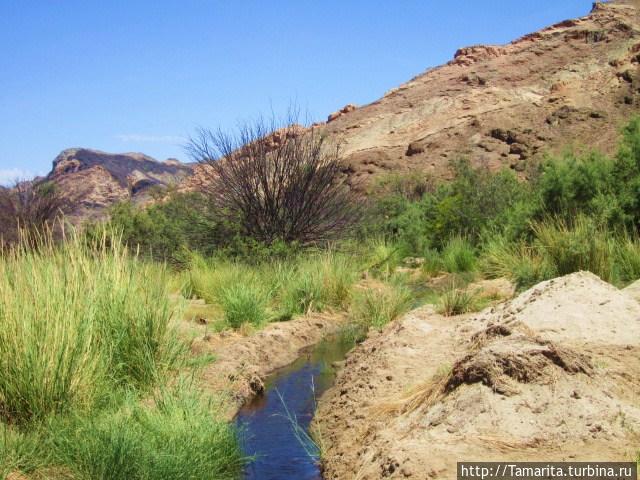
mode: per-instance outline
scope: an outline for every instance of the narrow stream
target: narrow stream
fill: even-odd
[[[309,428],[316,406],[316,401],[335,381],[335,370],[332,366],[333,362],[341,360],[352,346],[348,342],[332,339],[322,342],[299,357],[297,361],[273,374],[268,380],[264,395],[256,398],[240,410],[235,420],[242,431],[242,447],[245,454],[254,458],[244,471],[244,478],[254,480],[318,480],[322,479],[314,445],[306,438],[309,433]]]

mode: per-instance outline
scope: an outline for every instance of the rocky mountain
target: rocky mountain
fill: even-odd
[[[341,143],[349,174],[365,182],[389,172],[421,171],[446,178],[450,160],[464,156],[476,164],[496,168],[506,165],[520,172],[526,171],[527,165],[549,152],[557,152],[571,145],[584,146],[610,152],[616,147],[620,127],[635,113],[640,112],[640,1],[619,0],[606,3],[595,3],[590,14],[581,18],[564,21],[501,46],[476,45],[459,49],[448,64],[430,69],[387,93],[379,100],[364,106],[347,105],[329,116],[327,122],[314,125]],[[175,161],[158,162],[142,154],[113,155],[85,149],[70,149],[57,156],[50,176],[65,191],[80,198],[78,215],[96,214],[116,201],[128,198],[143,202],[152,186],[180,182],[182,191],[198,188],[198,169]]]
[[[53,162],[53,167],[47,178],[55,183],[63,194],[72,204],[71,216],[83,218],[101,216],[106,208],[117,202],[128,199],[141,203],[149,200],[152,189],[165,187],[178,184],[192,174],[192,167],[173,159],[161,162],[140,153],[111,154],[94,150],[79,148],[63,150]]]
[[[431,69],[387,93],[379,100],[357,109],[350,105],[330,116],[325,128],[332,135],[342,140],[343,151],[355,175],[365,177],[393,171],[420,170],[444,175],[450,159],[464,155],[473,162],[495,168],[505,164],[521,172],[532,159],[572,144],[585,145],[608,152],[616,146],[620,126],[633,114],[640,111],[640,10],[637,2],[618,2],[596,3],[588,16],[573,20],[567,20],[502,46],[478,45],[459,49],[446,65]]]

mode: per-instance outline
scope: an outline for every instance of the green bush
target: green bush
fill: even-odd
[[[123,202],[116,205],[110,210],[109,230],[117,232],[123,242],[141,255],[161,261],[165,261],[177,267],[183,268],[187,267],[190,259],[189,251],[196,251],[206,255],[211,255],[220,249],[227,248],[235,235],[234,227],[227,222],[220,220],[208,207],[202,196],[196,193],[174,193],[146,208],[137,207],[130,202]],[[87,228],[87,236],[91,237],[102,234],[104,227],[98,223]]]

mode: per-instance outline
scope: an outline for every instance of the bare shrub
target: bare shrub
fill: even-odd
[[[55,220],[63,214],[65,201],[51,182],[43,181],[17,181],[11,188],[0,187],[0,244],[13,244],[19,239],[21,231],[30,236],[36,235],[53,226]]]
[[[305,129],[290,119],[285,127],[277,128],[275,121],[267,122],[260,120],[242,125],[234,135],[217,130],[200,129],[187,146],[187,150],[193,159],[201,164],[201,185],[205,194],[222,215],[239,225],[244,234],[261,242],[272,243],[276,241],[308,243],[325,241],[343,234],[354,222],[358,215],[358,204],[355,194],[346,182],[343,165],[337,145],[332,145],[315,128]]]

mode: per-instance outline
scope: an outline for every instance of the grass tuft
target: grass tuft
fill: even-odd
[[[445,270],[451,273],[456,273],[471,272],[475,270],[476,264],[476,255],[473,247],[468,240],[462,237],[453,237],[448,242],[442,252],[441,258]]]
[[[245,323],[249,323],[255,326],[261,325],[268,318],[266,307],[267,301],[267,297],[263,290],[254,284],[238,283],[222,289],[220,302],[223,309],[225,322],[232,328],[238,328]]]
[[[413,301],[413,295],[409,288],[401,284],[397,283],[395,284],[383,284],[378,287],[365,289],[354,296],[351,314],[356,323],[367,327],[381,328],[405,313],[411,308]]]
[[[73,478],[121,480],[138,479],[161,479],[168,478],[232,480],[238,478],[242,466],[239,445],[236,432],[232,425],[217,418],[215,404],[188,390],[165,393],[153,405],[143,406],[133,400],[127,401],[117,410],[90,417],[76,415],[54,421],[49,428],[49,441],[55,462],[66,467],[72,473]]]
[[[479,306],[479,301],[475,294],[466,289],[457,288],[457,285],[453,285],[441,295],[438,307],[438,312],[446,316],[453,316],[462,314],[477,310]]]

